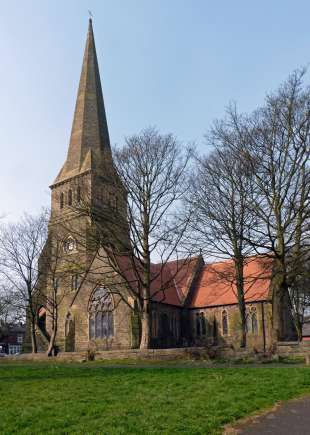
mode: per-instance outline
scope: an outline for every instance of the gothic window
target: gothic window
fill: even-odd
[[[75,239],[71,236],[69,236],[64,242],[64,250],[66,253],[70,253],[74,251],[76,248],[76,243]]]
[[[172,334],[173,337],[176,337],[177,335],[177,331],[176,333],[177,327],[177,322],[176,313],[171,313],[171,318],[170,316],[171,323],[170,321],[171,326],[170,327]]]
[[[199,313],[196,313],[196,335],[199,336],[201,335],[201,326],[200,317]]]
[[[222,334],[224,335],[228,335],[228,315],[226,310],[223,310],[222,315]]]
[[[201,331],[203,336],[207,335],[206,334],[206,326],[205,317],[204,313],[200,313],[201,327]]]
[[[44,332],[46,331],[46,308],[42,306],[41,306],[39,310],[38,309],[37,320],[37,324],[40,330]]]
[[[212,332],[213,340],[213,344],[217,344],[218,340],[218,323],[216,318],[215,315],[213,319]]]
[[[80,203],[81,201],[81,189],[79,185],[77,188],[77,202]]]
[[[251,320],[252,326],[251,324],[252,328],[252,332],[253,334],[257,334],[258,332],[258,327],[257,316],[256,309],[255,307],[252,311]]]
[[[247,333],[257,334],[258,332],[258,327],[257,312],[256,307],[251,307],[246,317],[246,327]]]
[[[94,292],[91,298],[89,306],[89,335],[90,339],[102,339],[111,337],[114,335],[113,316],[113,302],[111,294],[103,287],[98,287]]]
[[[71,324],[73,321],[71,313],[68,313],[66,317],[65,326],[65,336],[68,336],[70,334]]]
[[[153,337],[157,337],[158,332],[157,321],[157,315],[156,311],[152,311],[152,335]]]
[[[175,331],[174,329],[175,338],[178,339],[178,317],[176,312],[174,316],[175,324]]]
[[[178,336],[178,320],[177,313],[175,313],[174,316],[174,336],[177,340]]]
[[[72,206],[72,192],[71,188],[68,192],[68,205],[71,206]]]
[[[78,290],[78,287],[79,289],[81,283],[81,279],[79,274],[74,274],[73,276],[72,274],[71,281],[71,290],[74,291]]]
[[[62,209],[64,206],[64,194],[65,193],[61,192],[60,197],[60,208]]]
[[[252,326],[251,321],[251,317],[250,313],[247,313],[246,318],[246,332],[249,333],[251,332]]]

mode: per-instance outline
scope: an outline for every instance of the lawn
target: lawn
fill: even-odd
[[[99,364],[31,364],[0,364],[0,434],[170,434],[213,434],[220,433],[224,425],[257,411],[271,406],[279,400],[286,400],[310,392],[310,369],[301,367],[219,368],[108,368]]]

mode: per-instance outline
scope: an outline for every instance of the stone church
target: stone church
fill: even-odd
[[[126,192],[114,168],[92,25],[90,19],[67,158],[51,187],[51,215],[49,225],[49,240],[57,235],[62,253],[55,267],[56,272],[52,284],[44,273],[40,283],[42,293],[47,297],[41,297],[37,313],[37,334],[40,351],[46,349],[52,322],[48,300],[51,286],[57,290],[57,324],[56,345],[60,351],[75,351],[136,348],[139,344],[139,321],[135,315],[134,302],[126,293],[125,285],[122,299],[112,290],[117,278],[106,262],[94,254],[91,238],[92,231],[90,217],[74,212],[73,208],[87,199],[91,213],[102,209],[107,202],[117,203],[117,216],[115,223],[118,236],[129,241],[126,219]],[[170,284],[163,297],[155,288],[151,308],[152,329],[151,344],[154,348],[213,345],[239,346],[241,332],[239,311],[234,281],[223,277],[232,272],[232,262],[205,263],[203,257],[199,256],[189,260],[169,262],[166,268],[167,277],[171,276]],[[244,270],[247,313],[247,331],[248,345],[258,351],[270,349],[272,345],[272,311],[270,283],[270,268],[263,257],[254,257],[248,260]],[[45,248],[45,258],[52,254],[56,244]],[[81,268],[84,272],[83,276],[78,272]]]

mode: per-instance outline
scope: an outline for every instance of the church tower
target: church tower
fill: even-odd
[[[87,209],[88,216],[97,219],[101,234],[106,227],[107,234],[104,236],[109,239],[103,241],[119,245],[120,250],[124,250],[129,247],[128,227],[126,221],[126,193],[118,176],[113,163],[111,148],[99,71],[92,24],[92,20],[90,18],[85,50],[72,127],[67,157],[64,164],[51,187],[52,194],[51,209],[51,224],[58,223],[72,218],[76,220],[77,210]],[[80,218],[78,232],[87,230],[80,228],[81,220]],[[117,220],[117,228],[112,227]]]
[[[41,278],[41,293],[46,296],[38,310],[38,333],[43,340],[51,336],[57,316],[57,324],[56,347],[62,351],[76,351],[90,349],[91,345],[98,350],[113,348],[131,347],[131,336],[130,311],[127,304],[122,302],[120,296],[115,296],[111,290],[115,274],[104,257],[102,246],[112,246],[122,253],[127,252],[130,247],[127,219],[127,202],[126,191],[117,173],[113,161],[97,59],[92,23],[90,19],[69,145],[66,160],[51,187],[51,212],[48,241],[40,260],[41,266],[46,269]],[[45,315],[46,323],[40,320]]]

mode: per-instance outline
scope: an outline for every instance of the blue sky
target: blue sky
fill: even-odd
[[[310,60],[309,22],[310,2],[305,0],[234,0],[91,0],[87,1],[33,0],[2,0],[0,19],[0,51],[1,55],[0,74],[1,97],[0,104],[0,144],[1,160],[0,183],[0,215],[5,214],[9,220],[15,219],[24,211],[37,212],[42,205],[49,205],[49,186],[57,174],[66,156],[88,22],[88,8],[93,12],[96,44],[111,139],[112,143],[121,145],[125,136],[133,134],[150,125],[155,125],[163,132],[173,132],[182,142],[195,141],[201,151],[205,150],[204,134],[210,127],[213,120],[224,115],[225,107],[231,101],[236,101],[241,111],[250,111],[262,103],[266,92],[273,90],[295,69],[308,64]]]

